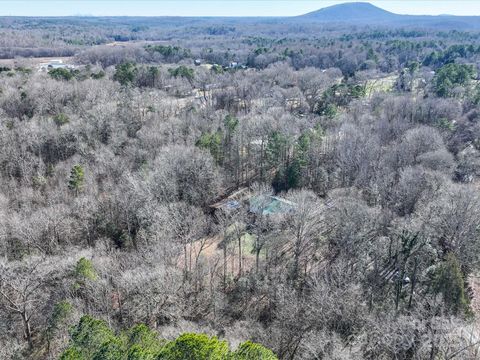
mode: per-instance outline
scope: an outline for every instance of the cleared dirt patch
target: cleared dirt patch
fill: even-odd
[[[7,66],[13,68],[21,66],[24,67],[36,67],[40,64],[49,62],[53,60],[62,60],[63,63],[68,64],[73,64],[73,57],[41,57],[37,58],[26,58],[4,59],[0,59],[0,66]]]

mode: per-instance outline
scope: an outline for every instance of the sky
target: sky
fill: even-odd
[[[320,0],[185,0],[0,0],[0,16],[63,16],[82,15],[105,16],[241,16],[294,16],[352,0],[338,1]],[[372,0],[371,3],[389,11],[401,14],[413,14],[438,15],[442,14],[463,15],[480,15],[480,0]]]

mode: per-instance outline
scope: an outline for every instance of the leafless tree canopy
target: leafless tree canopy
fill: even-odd
[[[84,313],[104,320],[117,332],[143,322],[169,340],[186,331],[204,332],[224,338],[234,345],[249,339],[269,347],[281,359],[480,359],[480,280],[480,198],[478,190],[480,171],[480,33],[473,31],[309,24],[268,20],[189,19],[91,18],[49,19],[0,18],[0,181],[0,359],[57,359],[69,342],[68,330]],[[63,59],[62,67],[41,67],[53,57]]]

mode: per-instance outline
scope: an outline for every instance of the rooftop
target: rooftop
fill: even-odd
[[[265,215],[280,214],[290,213],[294,211],[296,204],[290,201],[276,196],[268,195],[260,195],[250,199],[250,211],[254,213]]]

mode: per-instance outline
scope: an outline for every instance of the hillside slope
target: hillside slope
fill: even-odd
[[[401,15],[390,12],[366,2],[350,2],[327,7],[293,18],[295,21],[335,23],[347,23],[351,25],[363,25],[367,24],[374,25],[406,26],[470,30],[480,29],[480,16],[464,16],[442,15],[437,16],[421,15]]]
[[[388,21],[397,20],[403,16],[386,11],[367,2],[354,2],[348,3],[340,4],[320,9],[306,14],[300,17],[306,19],[310,19],[318,21],[343,21],[347,22],[352,21],[362,22],[371,21]]]

